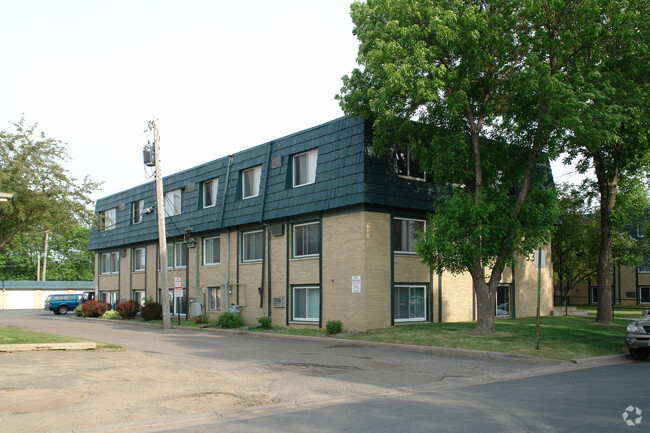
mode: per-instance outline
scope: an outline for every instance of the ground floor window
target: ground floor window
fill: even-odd
[[[140,306],[143,306],[144,304],[145,296],[145,292],[144,291],[136,290],[134,291],[133,292],[133,300],[137,302]]]
[[[220,311],[220,287],[208,287],[208,311]]]
[[[115,307],[117,302],[118,296],[118,292],[114,291],[103,291],[101,292],[100,293],[100,300],[109,304]]]
[[[598,303],[597,288],[596,286],[590,286],[589,293],[589,303],[593,305],[595,305]]]
[[[296,321],[318,321],[320,312],[320,288],[312,286],[308,287],[297,287],[292,288],[292,319]]]
[[[650,304],[650,287],[639,287],[639,302],[642,304]]]
[[[426,320],[426,286],[422,285],[396,285],[394,288],[394,319],[396,322],[419,321]]]
[[[186,298],[187,292],[184,288],[182,297],[174,297],[174,289],[169,289],[170,303],[170,314],[174,316],[184,315],[187,314],[187,307]]]
[[[504,284],[506,285],[500,285],[497,287],[496,308],[495,316],[500,317],[508,317],[511,315],[510,304],[510,285]]]

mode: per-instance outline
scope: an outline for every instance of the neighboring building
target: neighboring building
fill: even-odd
[[[394,158],[375,156],[371,146],[371,123],[346,117],[165,177],[164,181],[169,274],[169,287],[163,289],[171,295],[177,278],[184,290],[184,298],[172,298],[172,314],[187,314],[188,299],[194,315],[203,312],[214,318],[235,303],[246,321],[254,324],[259,316],[270,316],[275,326],[323,327],[328,320],[341,320],[346,329],[371,329],[404,323],[468,321],[475,319],[475,299],[470,275],[433,274],[414,252],[414,241],[444,188],[435,184],[408,158],[408,148],[395,153]],[[96,253],[95,275],[100,298],[113,304],[124,299],[161,298],[157,221],[156,214],[142,212],[155,205],[155,186],[151,182],[96,201],[96,213],[106,216],[107,224],[91,233],[89,248]],[[494,311],[503,316],[535,316],[538,276],[531,261],[521,259],[515,268],[505,270]],[[552,272],[549,252],[542,274],[542,314],[549,315],[552,307]]]
[[[648,305],[650,309],[650,257],[645,259],[641,265],[637,267],[624,266],[620,265],[613,266],[610,275],[610,279],[612,294],[612,302],[616,305]],[[596,275],[578,284],[572,291],[569,297],[569,305],[597,305]]]
[[[0,281],[0,310],[19,309],[43,309],[45,300],[49,295],[60,294],[81,294],[85,292],[93,291],[95,286],[93,281]]]

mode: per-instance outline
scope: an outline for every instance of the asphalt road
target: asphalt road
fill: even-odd
[[[394,432],[477,432],[593,432],[650,431],[649,362],[633,362],[624,357],[577,365],[571,363],[541,364],[512,359],[448,354],[444,355],[418,350],[365,346],[326,339],[310,340],[241,335],[207,330],[200,331],[175,329],[170,330],[110,321],[81,320],[67,316],[55,316],[42,311],[0,311],[0,326],[10,326],[118,344],[131,351],[160,356],[183,365],[199,365],[207,369],[226,361],[235,367],[244,360],[241,368],[249,368],[251,363],[269,370],[290,372],[296,386],[328,386],[327,399],[300,404],[253,407],[222,413],[217,416],[166,422],[155,426],[133,425],[124,431],[212,432],[217,431],[242,432]],[[368,385],[380,390],[372,393],[353,391]],[[630,405],[632,409],[624,421],[623,414]],[[319,378],[327,378],[326,383],[314,382]]]

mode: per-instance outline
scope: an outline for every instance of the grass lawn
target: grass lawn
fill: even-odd
[[[613,309],[614,313],[614,317],[633,318],[639,318],[643,313],[643,311],[650,309],[650,305],[640,306],[623,306],[615,305]],[[597,309],[597,305],[591,305],[589,306],[578,306],[577,309],[579,310],[586,311],[591,316],[596,316]]]
[[[4,327],[0,327],[0,344],[22,344],[45,343],[61,343],[74,342],[89,341],[86,340],[50,334],[36,332],[13,328]],[[97,342],[97,348],[117,348],[120,346]]]
[[[625,330],[629,321],[617,320],[611,325],[596,324],[593,318],[559,316],[561,317],[542,317],[540,329],[540,349],[536,351],[536,318],[528,318],[496,320],[495,325],[495,333],[480,333],[474,332],[475,323],[443,323],[396,326],[391,328],[355,333],[344,338],[359,340],[483,350],[528,355],[565,360],[597,356],[623,353]]]

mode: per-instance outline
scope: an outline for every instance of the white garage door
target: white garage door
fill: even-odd
[[[7,309],[34,309],[34,304],[35,294],[33,290],[7,290]]]

